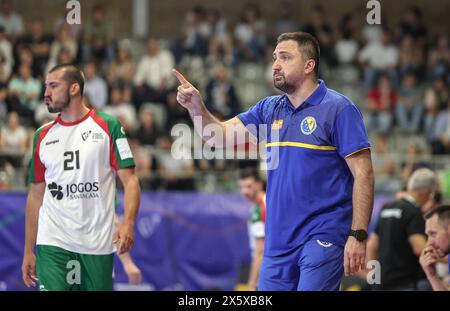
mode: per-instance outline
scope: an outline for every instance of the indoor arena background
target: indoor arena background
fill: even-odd
[[[43,84],[47,70],[57,63],[72,62],[80,65],[86,75],[86,101],[95,108],[117,116],[128,134],[143,192],[136,228],[136,239],[131,254],[143,275],[142,285],[130,285],[119,263],[115,268],[115,290],[237,290],[245,288],[251,254],[247,227],[251,205],[239,192],[237,182],[240,169],[259,166],[259,160],[175,160],[170,152],[173,141],[171,130],[174,125],[182,123],[192,126],[188,113],[176,103],[176,82],[169,70],[177,67],[199,88],[208,107],[217,116],[226,119],[246,110],[262,98],[277,91],[272,86],[271,63],[276,37],[282,32],[302,30],[312,32],[318,37],[321,47],[320,75],[330,88],[336,89],[352,99],[363,113],[372,146],[372,155],[376,181],[374,217],[383,205],[404,189],[406,180],[416,168],[427,167],[437,172],[444,202],[450,195],[450,35],[450,2],[446,0],[381,1],[381,24],[368,24],[370,9],[363,0],[303,1],[281,0],[248,2],[232,0],[207,1],[141,0],[80,1],[81,23],[68,25],[66,5],[69,1],[57,0],[5,0],[1,2],[0,23],[0,290],[25,290],[20,271],[23,252],[27,170],[31,154],[32,136],[36,128],[52,119],[43,103]],[[157,60],[160,70],[150,77],[146,75],[140,61],[149,55]],[[381,88],[389,88],[389,106],[382,108],[374,103]],[[364,280],[356,278],[343,281],[343,289],[367,289]],[[22,105],[19,113],[13,113],[12,105],[18,102]],[[123,210],[122,192],[119,188],[119,212]],[[18,96],[13,84],[23,87]],[[214,87],[219,82],[227,86],[220,89]],[[194,154],[202,150],[188,150]]]

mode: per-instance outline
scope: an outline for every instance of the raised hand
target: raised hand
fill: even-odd
[[[204,105],[199,91],[179,72],[175,69],[172,69],[172,72],[178,80],[180,84],[177,89],[177,99],[178,103],[190,111],[198,111],[202,109]]]

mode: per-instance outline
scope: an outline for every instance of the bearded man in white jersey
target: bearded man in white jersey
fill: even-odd
[[[23,280],[26,286],[35,286],[38,281],[40,290],[112,290],[113,255],[116,250],[119,255],[131,250],[134,238],[134,226],[140,202],[140,188],[138,179],[134,172],[134,160],[123,128],[116,118],[84,106],[83,101],[84,75],[76,66],[64,64],[56,66],[50,70],[46,77],[44,99],[50,113],[59,113],[56,119],[38,129],[34,137],[33,152],[29,172],[30,185],[26,209],[26,225],[24,254],[22,268]],[[123,222],[116,227],[114,223],[116,179],[117,174],[124,187],[124,204],[125,212]],[[36,244],[36,257],[33,251]]]

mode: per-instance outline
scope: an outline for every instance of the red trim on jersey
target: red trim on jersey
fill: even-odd
[[[114,147],[114,143],[110,132],[109,129],[108,123],[102,118],[94,112],[92,114],[92,118],[108,135],[110,143],[110,164],[116,171],[120,169],[119,165],[117,161],[116,155]]]
[[[71,126],[79,124],[84,121],[91,115],[95,114],[93,109],[91,108],[88,113],[81,118],[81,119],[71,122],[66,122],[61,119],[61,114],[58,115],[55,121],[56,121],[62,125],[65,126]]]
[[[55,123],[56,125],[56,120],[50,124],[42,129],[40,133],[39,134],[38,139],[36,143],[35,151],[33,155],[33,164],[34,182],[37,183],[44,182],[45,180],[45,167],[43,163],[41,161],[39,155],[41,142],[47,134],[50,129],[50,127],[51,129]]]
[[[266,210],[265,193],[262,193],[258,199],[258,203],[260,204],[261,208],[261,218],[264,223],[266,222]]]

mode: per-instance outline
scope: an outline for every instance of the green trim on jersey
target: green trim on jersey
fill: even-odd
[[[103,112],[98,112],[94,112],[108,124],[108,129],[114,144],[114,148],[116,159],[120,169],[135,167],[135,163],[133,157],[128,157],[124,159],[121,158],[121,154],[117,142],[118,139],[127,139],[124,129],[119,120],[113,116]]]
[[[33,141],[33,145],[31,159],[28,171],[28,182],[30,183],[34,183],[35,181],[34,167],[35,153],[40,134],[46,127],[51,125],[54,121],[51,121],[39,127],[36,131],[34,135]]]
[[[259,222],[263,222],[262,215],[262,208],[261,204],[256,204],[254,209],[253,210],[251,218],[251,223],[253,224]]]

